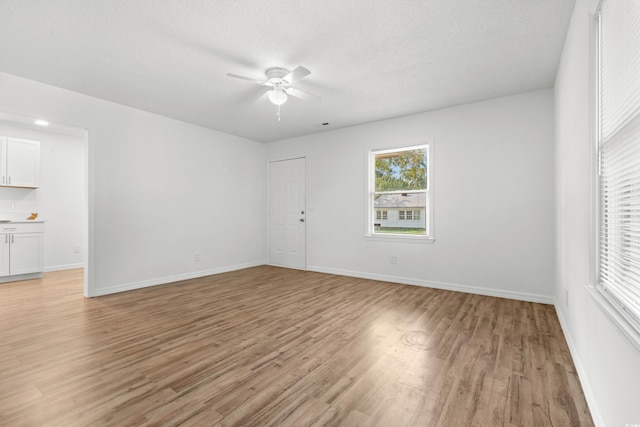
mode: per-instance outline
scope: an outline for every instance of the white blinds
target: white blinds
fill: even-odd
[[[599,106],[600,212],[600,243],[599,288],[610,301],[614,303],[635,328],[640,331],[640,0],[604,0],[599,11]]]

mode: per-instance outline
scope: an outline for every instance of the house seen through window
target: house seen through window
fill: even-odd
[[[371,155],[371,185],[370,198],[372,217],[370,233],[380,235],[406,235],[427,236],[431,233],[428,229],[429,187],[428,170],[429,164],[428,145],[397,149],[373,151]]]

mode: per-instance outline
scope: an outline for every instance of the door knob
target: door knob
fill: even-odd
[[[306,221],[302,218],[300,218],[299,220],[300,222],[304,222]]]

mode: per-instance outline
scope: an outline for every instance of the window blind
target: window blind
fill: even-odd
[[[598,12],[598,121],[599,129],[598,133],[600,208],[599,279],[598,288],[635,328],[640,332],[640,0],[603,0]]]

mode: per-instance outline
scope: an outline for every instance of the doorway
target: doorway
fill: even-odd
[[[306,158],[301,158],[269,162],[269,168],[269,264],[279,266],[300,269],[306,269],[306,209],[305,205],[306,191]]]
[[[43,252],[45,273],[63,270],[84,269],[83,295],[88,296],[88,161],[88,133],[87,129],[58,122],[35,124],[37,115],[23,112],[17,113],[0,106],[0,135],[40,142],[39,167],[40,182],[36,189],[3,187],[0,196],[0,210],[7,219],[26,219],[33,211],[39,214],[38,219],[45,220]]]

